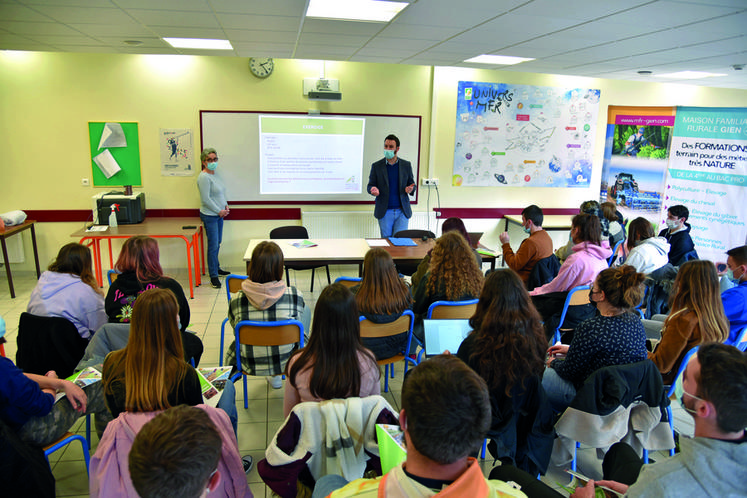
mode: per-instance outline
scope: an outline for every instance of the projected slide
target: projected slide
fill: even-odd
[[[260,166],[260,194],[360,194],[362,187],[362,172],[365,119],[357,118],[259,115]]]

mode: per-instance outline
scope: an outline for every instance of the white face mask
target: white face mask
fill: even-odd
[[[666,222],[667,227],[671,230],[675,230],[679,225],[678,220],[673,220],[667,219]]]

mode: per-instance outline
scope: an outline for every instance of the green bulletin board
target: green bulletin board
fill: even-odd
[[[112,147],[108,148],[121,169],[108,180],[93,160],[94,157],[103,152],[105,148],[99,149],[99,144],[106,122],[88,122],[93,184],[94,187],[121,186],[129,185],[138,187],[142,186],[140,163],[138,129],[138,123],[132,122],[120,122],[126,141],[126,147]]]

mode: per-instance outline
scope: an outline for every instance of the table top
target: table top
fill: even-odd
[[[32,225],[36,223],[36,221],[27,219],[22,223],[18,225],[8,226],[7,225],[4,229],[0,229],[0,237],[5,238],[15,234],[28,228]]]
[[[426,242],[416,239],[412,239],[419,245],[415,246],[394,246],[384,239],[361,239],[310,239],[317,246],[300,249],[290,245],[304,239],[276,239],[272,240],[280,247],[286,260],[293,261],[316,260],[343,261],[358,260],[362,261],[366,253],[373,247],[381,247],[389,252],[395,260],[410,259],[422,259],[434,244],[433,238]],[[251,239],[244,256],[244,261],[250,261],[253,250],[260,242],[268,241],[272,239]],[[368,240],[385,241],[387,246],[369,245]]]
[[[88,231],[85,229],[80,229],[72,234],[71,237],[82,238],[126,238],[139,235],[156,237],[161,236],[181,236],[189,238],[193,237],[201,227],[201,222],[199,218],[183,217],[185,218],[146,218],[142,223],[134,224],[121,224],[114,228],[109,227],[104,231]],[[193,227],[187,229],[186,226]]]
[[[571,215],[545,215],[543,218],[542,228],[547,229],[558,229],[556,230],[566,229],[570,230],[572,217]],[[522,223],[522,215],[506,215],[503,217],[512,222],[521,225]]]

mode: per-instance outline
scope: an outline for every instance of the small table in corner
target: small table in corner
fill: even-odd
[[[40,276],[40,269],[34,224],[37,222],[34,220],[26,220],[23,224],[7,227],[6,227],[0,231],[0,242],[2,246],[2,250],[11,298],[15,298],[15,294],[10,266],[8,256],[6,244],[6,238],[10,237],[25,230],[30,229],[37,276],[38,279]]]

